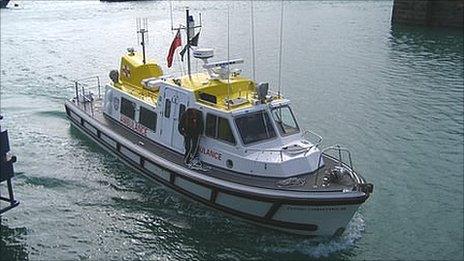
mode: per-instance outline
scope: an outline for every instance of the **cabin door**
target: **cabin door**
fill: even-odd
[[[184,153],[184,147],[183,143],[184,139],[182,135],[178,132],[178,127],[180,116],[185,110],[187,106],[187,95],[184,93],[170,88],[166,88],[164,95],[164,103],[163,122],[162,126],[161,139],[164,144],[173,149],[179,152]]]

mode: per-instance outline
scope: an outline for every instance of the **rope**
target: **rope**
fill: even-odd
[[[281,0],[281,12],[280,23],[281,21],[280,28],[280,40],[279,59],[279,77],[278,81],[279,85],[278,90],[278,95],[280,98],[281,94],[282,76],[282,60],[283,38],[283,21],[284,15],[283,17],[284,11],[284,0]]]

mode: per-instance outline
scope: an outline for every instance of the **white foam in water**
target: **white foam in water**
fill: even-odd
[[[284,253],[298,253],[312,257],[318,258],[321,257],[327,257],[335,253],[353,248],[356,242],[360,239],[365,228],[365,222],[363,216],[357,212],[351,221],[348,225],[345,232],[340,237],[332,239],[328,241],[319,241],[322,239],[304,239],[298,242],[293,238],[287,238],[283,240],[281,237],[272,239],[273,242],[266,244],[267,246],[263,249],[265,252]],[[263,240],[267,242],[270,238]]]

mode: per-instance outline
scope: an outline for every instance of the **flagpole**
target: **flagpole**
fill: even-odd
[[[189,9],[187,6],[186,11],[186,22],[187,46],[187,59],[188,73],[190,79],[191,77],[191,72],[190,55],[190,32],[189,15]]]
[[[182,77],[184,76],[184,69],[183,65],[184,67],[183,61],[180,56],[181,55],[176,55],[178,60],[180,72]],[[176,49],[176,53],[179,54],[179,51],[178,53]],[[181,27],[179,24],[179,28]]]

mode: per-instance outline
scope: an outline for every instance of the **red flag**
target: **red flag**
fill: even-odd
[[[172,66],[172,63],[175,50],[182,45],[181,37],[180,32],[180,30],[178,30],[176,35],[171,44],[167,58],[167,66],[170,67]]]

